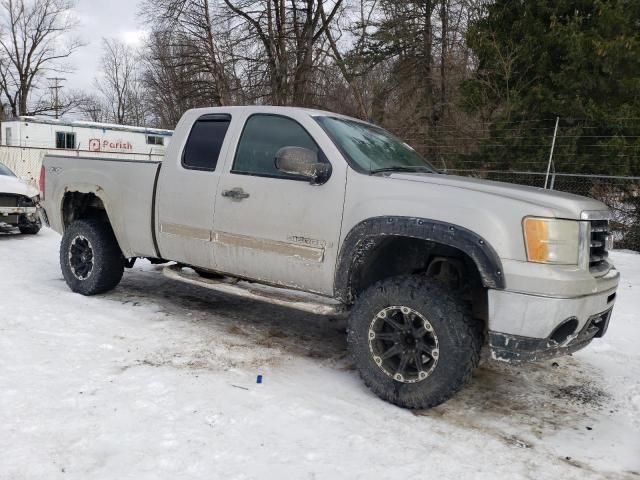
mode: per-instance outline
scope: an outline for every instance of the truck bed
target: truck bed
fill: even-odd
[[[154,191],[161,162],[154,160],[126,160],[115,158],[103,158],[57,155],[46,155],[42,164],[45,171],[45,187],[44,204],[51,227],[60,233],[64,231],[63,204],[66,192],[71,190],[83,193],[92,193],[103,202],[119,244],[125,257],[157,257],[154,238],[155,207]]]

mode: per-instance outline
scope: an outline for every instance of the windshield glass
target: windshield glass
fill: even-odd
[[[8,176],[15,177],[15,175],[9,168],[4,165],[0,163],[0,176]]]
[[[353,120],[324,116],[316,119],[348,159],[363,170],[374,173],[378,171],[412,171],[436,173],[436,169],[431,165],[417,152],[407,144],[383,129],[369,124]]]

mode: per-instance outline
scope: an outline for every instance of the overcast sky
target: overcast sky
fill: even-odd
[[[64,84],[65,88],[78,88],[88,91],[92,86],[93,79],[100,68],[101,44],[103,37],[114,37],[135,45],[139,43],[144,33],[137,22],[138,4],[137,0],[77,0],[76,15],[80,23],[76,33],[87,45],[75,52],[69,61],[75,68],[75,72],[63,75],[67,80]]]

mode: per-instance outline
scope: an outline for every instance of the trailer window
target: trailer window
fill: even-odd
[[[75,133],[71,132],[56,132],[56,149],[75,149],[76,145],[76,138]]]
[[[151,145],[164,146],[164,137],[155,135],[147,135],[146,140],[147,145]]]
[[[212,114],[200,117],[194,124],[192,128],[183,151],[182,164],[185,168],[189,169],[211,171],[215,170],[225,136],[231,120],[229,115]]]

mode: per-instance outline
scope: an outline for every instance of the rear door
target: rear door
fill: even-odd
[[[231,120],[231,115],[222,113],[208,114],[194,111],[187,114],[177,129],[161,168],[156,195],[157,207],[157,240],[160,252],[164,258],[206,268],[213,268],[212,232],[217,188],[223,159],[229,144],[227,133]],[[178,137],[183,139],[179,145]]]
[[[323,185],[313,185],[307,180],[282,173],[275,168],[275,154],[281,147],[294,146],[307,148],[316,152],[322,161],[329,162],[327,155],[336,154],[335,147],[312,117],[301,111],[293,111],[289,115],[262,113],[248,115],[241,130],[237,130],[239,136],[235,152],[230,149],[227,164],[219,185],[213,237],[217,270],[238,276],[330,295],[333,289],[333,273],[337,255],[346,180],[346,167],[343,162],[332,162],[332,175]]]

